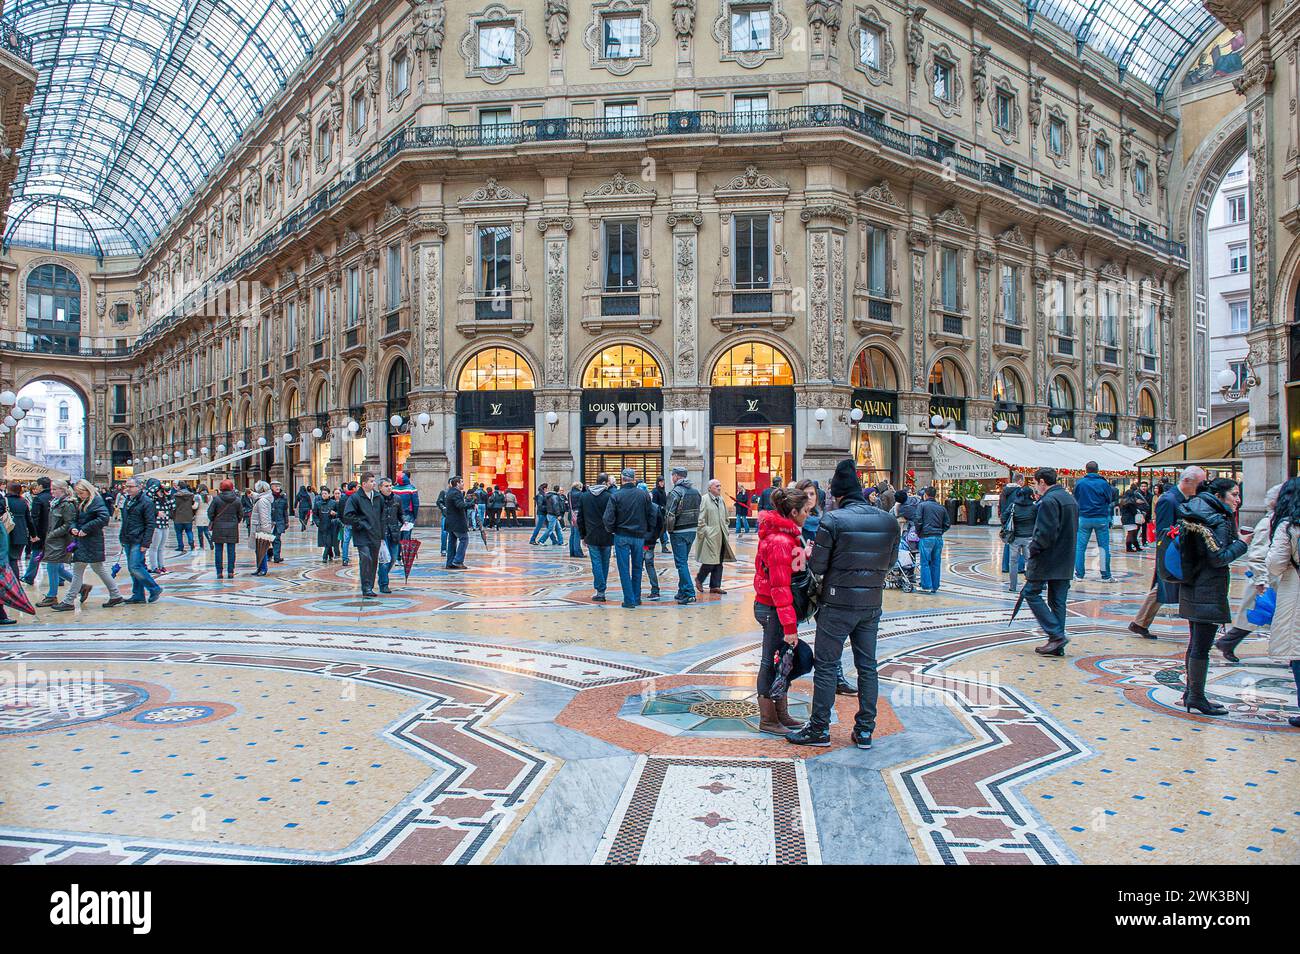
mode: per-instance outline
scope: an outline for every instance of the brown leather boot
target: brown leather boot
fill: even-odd
[[[788,711],[788,697],[784,696],[779,699],[773,700],[775,707],[776,717],[779,722],[784,726],[791,729],[800,727],[802,723],[791,716]]]
[[[783,736],[788,735],[788,729],[778,720],[776,702],[770,698],[763,696],[759,696],[758,701],[760,712],[760,732]]]

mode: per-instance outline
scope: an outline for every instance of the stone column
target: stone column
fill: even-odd
[[[679,387],[666,390],[664,396],[663,436],[667,463],[666,474],[674,467],[681,466],[687,468],[689,477],[697,487],[702,487],[706,469],[705,456],[710,446],[709,388]],[[709,470],[713,464],[708,461]]]
[[[572,220],[568,215],[544,217],[536,223],[544,238],[545,284],[544,295],[545,351],[543,372],[544,388],[567,388],[568,327],[569,323],[568,302],[568,235],[574,225]]]
[[[807,320],[808,349],[807,356],[808,382],[814,384],[846,381],[848,372],[845,303],[846,229],[854,220],[853,209],[832,199],[819,199],[805,206],[800,217],[806,228],[808,265]]]
[[[447,227],[434,213],[423,212],[413,217],[408,228],[410,247],[410,294],[413,349],[413,386],[408,404],[412,418],[422,411],[432,415],[428,432],[417,426],[412,427],[412,442],[408,468],[422,493],[420,523],[437,523],[437,513],[432,503],[450,475],[451,459],[449,452],[455,442],[454,397],[449,407],[445,396],[443,329],[446,318],[444,288],[444,255]]]
[[[1046,284],[1051,272],[1043,265],[1036,263],[1031,267],[1032,294],[1033,360],[1032,364],[1033,392],[1038,402],[1031,415],[1031,407],[1026,405],[1026,435],[1037,439],[1043,439],[1048,436],[1047,429],[1047,378],[1050,367],[1047,326],[1047,297]]]
[[[848,416],[851,406],[851,389],[846,386],[808,386],[796,387],[796,438],[800,447],[796,447],[796,476],[811,476],[822,481],[824,488],[839,461],[851,457],[853,428]],[[819,410],[826,411],[825,420],[818,422],[816,418]]]
[[[686,211],[675,210],[667,216],[667,224],[672,233],[674,289],[673,306],[673,368],[672,381],[682,387],[697,386],[699,379],[698,340],[699,334],[698,273],[698,232],[703,223],[703,216],[692,208]]]
[[[977,247],[975,251],[976,281],[976,311],[977,333],[975,363],[977,379],[976,386],[976,395],[982,397],[991,395],[992,353],[992,269],[995,257],[990,249]],[[973,434],[977,430],[969,424],[972,418],[970,404],[968,400],[968,430]],[[991,405],[987,416],[991,419]]]
[[[411,419],[411,450],[407,467],[420,494],[420,507],[417,522],[420,526],[437,526],[440,516],[435,504],[438,493],[445,488],[450,477],[455,444],[457,439],[455,416],[455,391],[430,392],[426,390],[419,393],[412,392],[409,406]],[[430,417],[427,429],[415,423],[419,413],[428,413]]]
[[[913,391],[926,393],[928,372],[925,347],[926,335],[927,300],[925,281],[925,265],[931,237],[928,233],[913,229],[907,233],[911,264],[910,297],[911,372]]]
[[[566,489],[578,476],[578,466],[576,450],[580,441],[581,413],[581,391],[576,389],[549,389],[538,394],[535,425],[538,453],[536,482],[539,486],[543,482],[550,484],[559,483]],[[556,415],[553,426],[547,419],[550,414]]]
[[[378,400],[365,403],[365,412],[364,435],[366,439],[366,450],[361,472],[374,472],[378,477],[382,475],[381,467],[386,456],[386,452],[383,445],[387,442],[387,425],[386,402]],[[377,393],[378,388],[372,385]]]

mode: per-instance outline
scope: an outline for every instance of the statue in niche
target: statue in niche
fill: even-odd
[[[569,25],[569,7],[568,0],[546,0],[545,7],[545,17],[546,31],[549,44],[554,48],[558,49],[564,42],[567,36]]]
[[[411,4],[413,25],[411,33],[412,45],[417,63],[423,62],[426,51],[430,66],[435,65],[444,41],[446,14],[443,0],[408,0]]]
[[[926,8],[921,6],[913,6],[908,13],[908,20],[906,40],[906,55],[907,63],[914,73],[921,63],[924,46],[924,33],[921,27],[921,22],[926,13]]]

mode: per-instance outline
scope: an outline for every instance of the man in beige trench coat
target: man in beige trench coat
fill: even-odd
[[[735,562],[735,556],[728,537],[728,514],[720,480],[714,479],[708,483],[707,491],[701,501],[694,555],[701,565],[694,580],[698,589],[704,592],[704,579],[709,578],[708,593],[723,594],[722,583],[723,564]]]

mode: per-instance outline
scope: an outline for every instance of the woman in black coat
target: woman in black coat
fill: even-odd
[[[1189,621],[1190,639],[1185,661],[1186,677],[1185,708],[1207,715],[1224,715],[1228,710],[1208,700],[1204,694],[1210,648],[1220,626],[1230,622],[1233,617],[1229,603],[1231,581],[1230,564],[1246,553],[1252,530],[1238,530],[1237,511],[1240,504],[1240,491],[1236,482],[1226,477],[1203,483],[1199,493],[1178,508],[1178,543],[1182,566],[1182,577],[1179,587],[1179,615]]]
[[[16,576],[21,576],[20,562],[23,552],[36,534],[32,523],[30,506],[22,494],[22,486],[17,482],[8,483],[5,501],[8,511],[14,520],[14,526],[9,535],[9,552],[4,555]]]
[[[233,481],[228,479],[221,481],[218,492],[207,505],[213,543],[217,579],[223,579],[223,564],[226,574],[233,579],[236,548],[239,542],[239,525],[243,518],[242,502],[234,489]]]
[[[124,602],[119,589],[104,565],[105,557],[104,529],[110,521],[109,506],[88,481],[82,480],[75,485],[74,494],[78,505],[71,534],[76,543],[72,557],[74,570],[73,580],[63,600],[51,608],[61,611],[72,610],[72,601],[79,597],[83,604],[91,588],[83,582],[87,566],[95,573],[108,589],[110,598],[105,607],[115,606]]]
[[[315,499],[312,512],[317,531],[317,545],[323,549],[322,562],[330,563],[337,549],[336,504],[327,486],[322,486],[320,494]]]
[[[1120,514],[1122,526],[1126,532],[1125,552],[1141,552],[1144,548],[1141,542],[1141,533],[1148,515],[1149,506],[1138,485],[1134,483],[1125,491],[1120,501]],[[1138,519],[1138,514],[1142,515],[1141,525]]]

